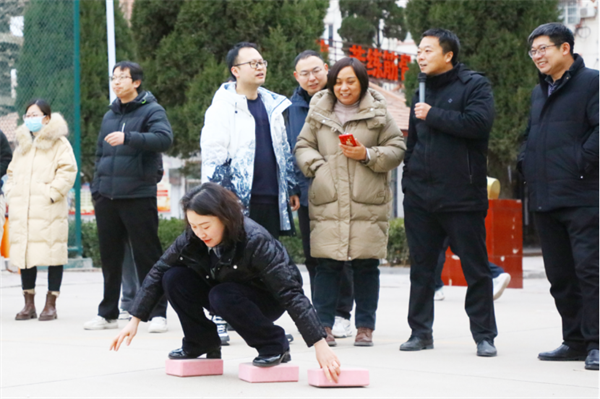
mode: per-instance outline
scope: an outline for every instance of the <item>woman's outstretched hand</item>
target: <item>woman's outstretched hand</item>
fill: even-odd
[[[333,382],[338,382],[338,378],[340,374],[340,362],[338,358],[328,345],[325,339],[321,339],[321,340],[314,344],[317,360],[320,366],[323,370],[328,381]]]
[[[123,341],[127,338],[126,344],[129,346],[131,342],[137,333],[138,326],[140,322],[140,318],[132,317],[128,324],[121,331],[117,337],[113,340],[111,345],[109,349],[110,350],[118,351]]]

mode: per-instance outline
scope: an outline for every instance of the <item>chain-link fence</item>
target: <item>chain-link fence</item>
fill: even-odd
[[[79,125],[80,111],[79,88],[79,1],[67,0],[1,0],[0,5],[0,128],[5,134],[14,150],[16,127],[23,123],[22,117],[27,103],[34,98],[42,98],[50,104],[53,113],[57,112],[63,115],[69,127],[69,139],[74,149],[78,164],[80,164],[79,149],[80,132]],[[81,256],[81,222],[79,208],[79,191],[80,182],[79,177],[69,196],[70,208],[69,253]]]

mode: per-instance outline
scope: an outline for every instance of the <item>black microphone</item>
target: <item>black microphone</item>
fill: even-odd
[[[425,103],[425,84],[427,76],[425,73],[420,73],[418,74],[419,88],[419,102],[421,103]]]

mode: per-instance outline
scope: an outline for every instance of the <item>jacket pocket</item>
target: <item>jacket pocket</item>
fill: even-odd
[[[368,167],[357,162],[354,177],[352,181],[352,199],[354,202],[366,204],[379,205],[387,203],[391,198],[391,191],[388,184],[388,173],[378,173],[374,172]]]
[[[321,205],[333,202],[337,200],[337,192],[335,183],[332,176],[329,163],[327,161],[318,169],[309,190],[309,200],[314,205]]]

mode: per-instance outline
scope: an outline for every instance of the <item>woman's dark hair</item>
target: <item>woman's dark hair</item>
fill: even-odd
[[[454,67],[458,62],[458,58],[460,50],[460,42],[457,36],[452,31],[444,29],[438,28],[434,28],[426,31],[422,34],[421,39],[425,37],[437,37],[440,47],[442,47],[444,55],[450,51],[454,52],[451,62]]]
[[[544,36],[548,36],[551,42],[558,47],[564,43],[568,43],[570,46],[570,54],[573,55],[574,45],[574,36],[571,30],[564,25],[560,23],[548,23],[539,26],[532,32],[528,38],[528,42],[530,49],[536,37]]]
[[[142,90],[143,78],[143,71],[140,65],[134,62],[125,60],[126,61],[121,61],[115,64],[113,68],[113,75],[116,68],[120,68],[122,70],[128,69],[131,76],[132,82],[140,80],[140,85],[138,86],[137,91],[139,94]]]
[[[336,62],[329,71],[327,81],[327,88],[335,97],[334,88],[338,75],[342,69],[349,66],[352,67],[361,87],[361,92],[359,102],[363,98],[367,91],[369,86],[369,80],[367,71],[363,63],[356,59],[355,58],[345,57]]]
[[[39,98],[36,98],[27,103],[25,110],[25,114],[27,111],[32,105],[37,105],[45,116],[51,117],[51,108],[49,104],[43,99]]]
[[[242,206],[238,198],[230,191],[215,183],[208,182],[192,189],[185,194],[181,200],[181,204],[188,224],[187,217],[187,211],[192,211],[200,215],[218,217],[225,227],[223,239],[223,244],[228,245],[243,239],[244,231],[243,225],[244,219]]]

